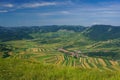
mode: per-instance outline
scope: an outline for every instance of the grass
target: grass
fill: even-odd
[[[77,68],[71,67],[60,66],[54,65],[50,65],[42,63],[37,62],[34,60],[18,59],[13,58],[1,59],[0,57],[0,80],[119,80],[120,78],[120,72],[118,71],[109,71],[107,70],[101,71],[97,69],[83,69],[76,67]]]
[[[92,41],[87,38],[81,34],[76,32],[77,33],[65,31],[58,31],[60,32],[55,32],[40,34],[38,38],[31,40],[23,40],[9,41],[4,43],[11,45],[17,49],[14,49],[13,51],[14,55],[11,55],[16,57],[12,58],[8,58],[4,59],[0,58],[0,80],[119,80],[120,78],[120,72],[119,65],[120,63],[114,61],[113,60],[111,64],[111,60],[105,58],[103,59],[99,57],[83,57],[75,58],[58,51],[57,49],[62,47],[72,52],[81,50],[83,53],[101,51],[109,51],[113,50],[119,52],[118,46],[114,47],[109,47],[108,44],[111,45],[113,45],[106,41],[102,42],[98,42]],[[54,35],[58,35],[58,37],[54,37]],[[42,42],[46,41],[46,43],[44,43]],[[116,41],[113,43],[117,43]]]
[[[102,64],[104,63],[103,62],[108,66],[109,67],[114,66],[114,65],[110,64],[110,60],[106,59],[104,59],[100,58],[104,61],[102,62],[101,61],[100,62],[96,56],[96,61],[94,57],[90,57],[86,58],[83,57],[76,58],[70,56],[65,54],[65,53],[60,52],[56,49],[58,48],[57,46],[59,45],[51,44],[41,44],[41,45],[36,43],[36,42],[29,41],[25,40],[19,40],[17,41],[6,42],[9,44],[11,44],[15,47],[19,48],[19,49],[13,51],[14,54],[16,54],[16,52],[14,52],[18,50],[18,53],[24,53],[20,55],[22,56],[21,57],[25,59],[27,59],[31,58],[35,59],[40,62],[48,63],[52,64],[63,65],[69,67],[69,66],[76,67],[80,67],[85,69],[88,68],[98,68],[102,69],[100,68],[104,67],[108,68]],[[68,47],[69,51],[75,51],[71,49],[73,48],[69,48]],[[60,56],[60,55],[64,58],[59,58]],[[20,52],[20,49],[24,49],[26,50],[21,50]],[[115,63],[115,61],[112,62]],[[119,64],[116,64],[115,66],[117,65]],[[80,59],[80,58],[81,58],[81,62]],[[98,63],[95,62],[97,61]],[[59,42],[58,44],[60,44]]]

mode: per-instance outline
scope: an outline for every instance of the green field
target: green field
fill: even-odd
[[[102,57],[98,57],[84,56],[80,56],[77,58],[76,58],[73,56],[67,54],[63,52],[61,52],[56,48],[59,48],[59,45],[58,44],[54,45],[56,44],[46,44],[42,45],[35,43],[37,42],[32,42],[24,40],[21,41],[7,42],[7,44],[11,44],[15,47],[21,48],[17,50],[18,54],[14,53],[15,51],[16,53],[16,50],[12,52],[14,57],[17,57],[25,59],[33,59],[39,62],[42,62],[48,64],[61,65],[59,66],[63,65],[61,66],[77,67],[85,69],[91,69],[95,68],[93,69],[108,70],[119,70],[119,62],[114,60]],[[76,48],[68,48],[68,51],[74,51],[72,50]]]
[[[120,74],[119,70],[115,71],[111,71],[107,68],[108,69],[104,68],[105,70],[96,69],[96,68],[89,69],[85,69],[77,67],[73,67],[53,65],[37,62],[33,59],[19,59],[13,58],[1,59],[0,57],[0,80],[119,80],[120,78]],[[85,63],[84,65],[81,67],[85,67]]]
[[[120,78],[120,48],[119,50],[120,44],[120,39],[118,35],[119,33],[120,32],[116,33],[116,36],[111,38],[111,35],[108,34],[114,34],[112,33],[104,33],[105,35],[104,37],[101,32],[101,35],[97,35],[96,35],[99,30],[94,29],[90,28],[82,28],[82,30],[81,31],[81,27],[69,27],[71,26],[65,27],[66,26],[59,27],[59,25],[57,29],[55,26],[53,30],[53,27],[52,27],[48,29],[43,27],[37,27],[33,28],[33,27],[29,28],[24,31],[22,30],[25,28],[20,28],[20,30],[16,29],[14,29],[19,31],[14,34],[10,36],[3,31],[2,36],[0,34],[0,80],[119,80]],[[104,38],[100,38],[102,34]],[[23,31],[23,33],[18,32]],[[16,34],[19,34],[19,35],[16,36]],[[7,37],[3,37],[3,35],[5,36]],[[95,33],[96,31],[96,34],[92,34]]]

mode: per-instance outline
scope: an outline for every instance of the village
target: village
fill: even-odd
[[[85,55],[79,50],[80,51],[75,51],[69,52],[71,51],[66,50],[63,48],[59,48],[58,51],[62,52],[68,55],[76,58],[83,57],[89,57]]]

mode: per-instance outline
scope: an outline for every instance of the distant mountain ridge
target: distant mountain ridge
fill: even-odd
[[[85,28],[86,27],[78,26],[73,26],[75,27],[71,26],[60,26],[55,25],[51,26],[38,26],[24,27],[0,27],[0,40],[2,41],[15,40],[28,39],[32,39],[32,35],[31,37],[30,34],[35,33],[45,33],[52,32],[56,32],[60,30],[69,30],[77,32],[80,32],[84,30]]]
[[[83,34],[93,40],[101,41],[105,40],[112,39],[120,38],[120,27],[116,26],[106,25],[95,25],[93,26],[92,26],[89,28],[85,30]]]
[[[23,27],[0,27],[0,40],[3,41],[15,40],[28,39],[33,39],[33,37],[29,34],[38,33],[45,33],[52,32],[56,32],[60,30],[64,30],[77,32],[81,33],[85,36],[91,39],[91,40],[102,41],[111,39],[115,39],[120,38],[120,28],[119,26],[103,25],[94,25],[90,27],[78,26],[71,26],[73,25],[69,26],[66,25],[62,26],[54,25],[52,26],[39,26]]]

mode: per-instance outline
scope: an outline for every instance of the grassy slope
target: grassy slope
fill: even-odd
[[[86,52],[100,50],[102,51],[109,50],[109,51],[114,50],[118,52],[120,52],[118,48],[119,45],[115,46],[112,45],[114,44],[118,44],[119,40],[112,40],[113,42],[105,41],[99,42],[93,41],[84,36],[78,32],[69,31],[63,30],[61,30],[57,32],[52,32],[40,34],[38,33],[34,34],[30,34],[35,38],[32,40],[18,40],[5,42],[5,44],[9,44],[16,48],[18,48],[12,52],[15,54],[17,53],[24,54],[26,55],[20,56],[18,57],[21,59],[15,59],[11,58],[5,59],[0,59],[0,80],[23,80],[79,80],[119,80],[120,76],[119,78],[120,74],[119,71],[107,71],[107,69],[103,70],[105,71],[100,71],[100,69],[81,69],[76,67],[76,68],[68,66],[67,67],[59,65],[50,65],[42,63],[43,60],[44,63],[44,59],[45,57],[47,62],[50,61],[49,58],[49,56],[54,55],[60,55],[62,54],[55,49],[62,47],[63,47],[68,50],[72,51],[77,50],[81,50],[84,52]],[[78,64],[78,61],[74,61],[76,60],[67,56],[66,55],[66,59],[63,65],[71,65]],[[85,60],[87,60],[87,58],[82,59],[82,60],[84,64],[83,67],[86,66],[88,66]],[[39,63],[33,60],[35,58],[30,58],[28,57],[32,56],[39,60],[41,63]],[[91,64],[91,67],[94,66],[94,63],[89,62],[90,60],[88,59],[89,65],[90,66]],[[54,58],[55,57],[50,57],[50,59],[54,62],[55,59],[51,59]],[[22,57],[29,60],[21,60],[24,58]],[[107,61],[105,62],[108,64],[109,64]],[[38,51],[35,50],[37,49]],[[42,55],[43,57],[40,56]],[[69,59],[70,61],[67,60]]]
[[[0,57],[0,80],[119,80],[120,78],[120,72],[113,71],[109,71],[105,70],[106,71],[102,71],[95,69],[90,69],[92,70],[87,69],[83,69],[70,67],[66,67],[54,65],[49,65],[41,63],[39,63],[33,60],[29,60],[19,59],[11,58],[1,59]]]

